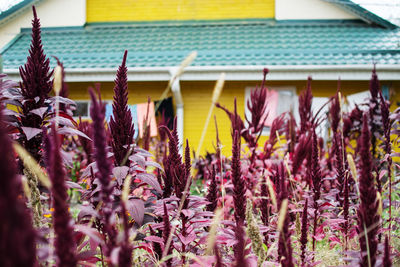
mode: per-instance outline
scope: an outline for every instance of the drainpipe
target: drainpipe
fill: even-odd
[[[180,82],[179,77],[177,77],[171,86],[171,89],[175,100],[176,106],[177,126],[177,131],[179,142],[179,151],[182,156],[183,154],[183,142],[184,134],[183,136],[184,118],[184,111],[183,106],[184,108],[183,100],[180,88]],[[177,70],[177,68],[171,68],[170,71],[171,77],[174,75]]]

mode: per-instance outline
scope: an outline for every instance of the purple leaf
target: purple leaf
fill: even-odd
[[[162,193],[162,190],[155,176],[152,175],[147,173],[137,173],[136,176],[137,179],[141,179],[140,180],[154,188],[158,193]]]
[[[183,234],[178,234],[178,236],[182,243],[186,246],[192,242],[196,239],[196,236],[194,232],[192,232],[186,236],[181,235]]]
[[[44,115],[48,109],[48,107],[43,107],[35,109],[29,112],[39,116],[41,118],[43,118]]]
[[[79,225],[79,224],[74,226],[76,230],[86,235],[90,238],[95,240],[98,243],[103,245],[104,243],[103,236],[97,231],[96,230],[85,225]]]
[[[74,182],[70,181],[65,181],[66,186],[69,188],[76,188],[74,189],[82,190],[82,187],[78,184]]]
[[[144,203],[142,200],[138,199],[129,199],[126,203],[127,209],[129,212],[131,216],[135,221],[137,224],[141,226],[143,222],[144,214],[145,210]]]
[[[129,167],[125,166],[118,166],[120,167],[115,167],[112,172],[117,181],[119,185],[122,185],[123,181],[127,175],[129,171]]]
[[[159,163],[152,161],[146,161],[146,167],[149,166],[157,168],[161,170],[161,171],[165,171],[164,170]]]
[[[148,236],[144,238],[146,240],[150,242],[161,243],[159,244],[164,244],[164,242],[162,238],[157,236]]]
[[[87,140],[91,140],[87,135],[80,131],[79,130],[68,127],[62,127],[64,128],[59,128],[58,131],[59,134],[68,135],[76,135],[89,139]]]
[[[138,154],[134,154],[129,157],[129,160],[133,161],[131,162],[136,162],[138,164],[143,167],[146,165],[146,161],[144,157]]]
[[[21,128],[26,136],[27,140],[30,140],[31,139],[42,132],[42,130],[37,128],[27,127],[21,127]]]

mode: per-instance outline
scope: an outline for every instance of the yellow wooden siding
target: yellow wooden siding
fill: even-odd
[[[182,81],[181,87],[184,104],[184,138],[189,140],[191,148],[196,150],[211,102],[211,96],[215,82],[190,82]],[[165,82],[129,82],[129,104],[146,103],[148,95],[154,100],[159,98],[167,83]],[[237,98],[238,112],[244,119],[244,93],[246,87],[254,87],[260,82],[226,82],[223,92],[220,98],[220,103],[233,112],[233,102],[235,97]],[[226,114],[222,110],[215,108],[213,115],[216,114],[220,138],[223,146],[222,150],[225,155],[231,155],[231,124]],[[327,97],[331,96],[335,93],[337,84],[335,81],[313,81],[312,85],[314,97]],[[342,81],[342,93],[346,95],[362,91],[368,90],[369,81]],[[70,98],[77,100],[88,99],[87,87],[94,83],[70,83]],[[202,154],[206,151],[213,152],[215,141],[215,131],[214,120],[211,119],[203,145]],[[305,88],[306,81],[271,81],[266,84],[270,86],[295,86],[298,93]],[[114,83],[110,82],[104,82],[101,84],[103,100],[112,100]],[[400,82],[392,82],[390,83],[393,94],[394,92],[392,109],[395,108],[396,102],[400,100]],[[262,147],[267,137],[261,137],[259,143]]]
[[[110,22],[133,21],[151,21],[174,20],[205,20],[224,19],[259,18],[274,18],[275,0],[168,0],[117,0],[113,1],[105,0],[87,0],[87,22]]]

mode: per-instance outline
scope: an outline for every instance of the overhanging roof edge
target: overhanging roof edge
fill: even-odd
[[[370,80],[373,64],[369,65],[318,65],[302,66],[296,65],[290,66],[200,66],[188,67],[180,78],[181,81],[214,81],[218,79],[221,72],[226,72],[226,80],[231,81],[256,81],[262,79],[262,70],[266,67],[270,70],[267,80],[305,80],[310,75],[316,80],[336,80],[340,77],[343,80]],[[106,68],[106,69],[96,68],[90,69],[66,69],[66,81],[71,82],[114,81],[117,69]],[[171,78],[170,71],[171,67],[139,67],[128,69],[128,81],[167,81]],[[377,65],[377,72],[381,80],[400,80],[400,65]],[[15,80],[19,80],[19,71],[15,69],[5,69],[4,73],[8,74],[11,79]]]

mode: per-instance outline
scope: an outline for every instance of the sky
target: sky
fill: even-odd
[[[376,14],[381,17],[399,25],[400,25],[400,0],[353,0],[354,3],[358,4]],[[20,2],[24,0],[0,0],[0,13],[3,11]],[[336,3],[339,2],[348,2],[343,0],[324,0],[324,1]],[[292,0],[295,1],[297,0]]]

